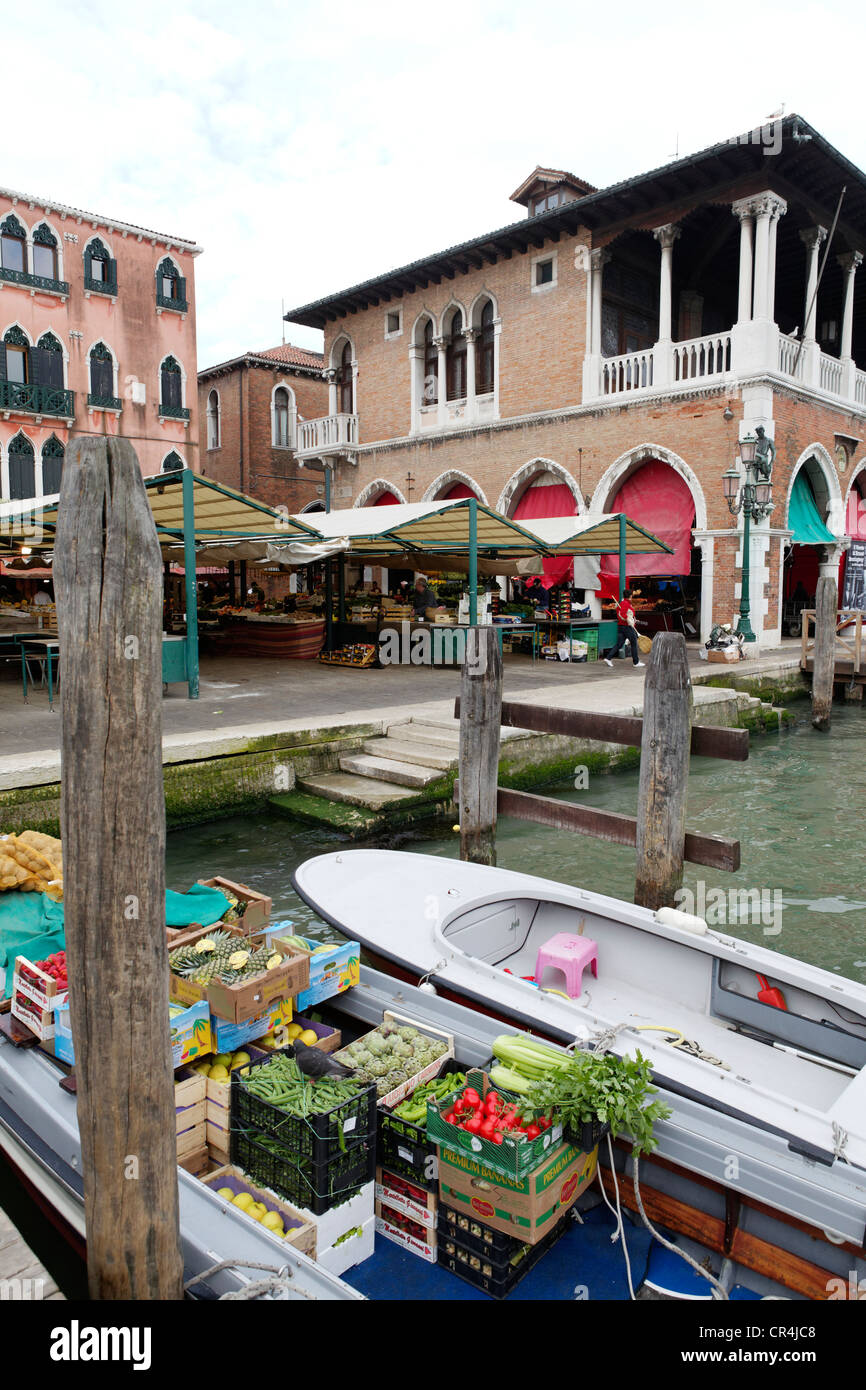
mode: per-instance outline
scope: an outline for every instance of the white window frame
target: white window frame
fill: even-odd
[[[556,249],[551,251],[544,251],[532,257],[530,263],[530,271],[531,277],[530,286],[532,294],[543,294],[554,290],[558,283],[558,254]],[[537,265],[552,262],[552,277],[550,281],[542,284],[536,283],[537,273]]]
[[[216,451],[222,447],[221,423],[221,397],[217,388],[213,387],[207,393],[205,414],[206,434],[206,451]],[[210,426],[211,419],[210,412],[210,403],[212,395],[216,397],[216,442],[211,443]]]
[[[297,446],[297,426],[298,416],[296,396],[292,387],[286,381],[277,381],[274,386],[271,395],[270,417],[271,425],[271,448],[281,451],[293,451]],[[289,400],[288,439],[286,444],[276,443],[276,396],[278,390],[283,390],[287,393]]]
[[[397,339],[403,335],[403,306],[399,305],[395,308],[386,308],[384,318],[384,336],[386,341]],[[389,316],[396,314],[398,321],[398,327],[393,330],[389,330],[388,325]]]

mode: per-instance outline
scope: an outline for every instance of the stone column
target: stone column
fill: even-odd
[[[852,353],[853,323],[853,304],[854,282],[857,269],[863,262],[863,253],[853,251],[836,257],[845,275],[841,336],[840,357],[844,366],[843,389],[845,396],[850,400],[854,400],[855,379],[856,369]]]
[[[463,330],[466,343],[466,418],[468,422],[474,420],[476,411],[476,356],[475,345],[479,330],[473,327],[467,327]]]
[[[336,379],[336,370],[332,368],[328,368],[323,373],[323,377],[328,381],[328,415],[336,415],[338,411],[338,391]]]
[[[610,252],[604,248],[596,248],[590,252],[592,291],[591,289],[592,311],[591,334],[590,350],[592,354],[601,357],[602,307],[603,267],[610,259]]]
[[[788,210],[786,202],[770,191],[759,195],[753,200],[756,220],[753,319],[772,322],[774,309],[771,298],[775,285],[775,229],[773,224]]]
[[[819,225],[801,230],[799,235],[808,252],[803,325],[803,338],[805,343],[814,342],[816,338],[817,304],[816,292],[818,281],[820,247],[827,236],[827,229]]]
[[[740,199],[732,205],[732,212],[740,220],[740,254],[739,265],[738,324],[748,323],[752,317],[752,306],[754,206],[753,199]]]
[[[661,248],[659,300],[659,320],[658,339],[654,349],[654,366],[653,383],[659,385],[668,384],[673,378],[672,319],[672,251],[675,240],[680,236],[680,228],[673,224],[666,224],[654,230],[654,236]]]
[[[447,363],[446,356],[448,341],[446,337],[440,336],[433,339],[437,352],[437,388],[438,420],[439,426],[445,426],[447,419],[446,399],[447,391]]]
[[[419,432],[421,419],[420,410],[424,402],[424,347],[412,342],[409,348],[410,382],[411,399],[410,404],[410,433]]]
[[[502,321],[498,316],[493,320],[494,332],[494,393],[493,412],[494,418],[498,419],[500,414],[500,340]]]
[[[585,324],[582,398],[584,402],[594,398],[599,394],[598,374],[597,365],[592,356],[593,288],[591,252],[588,246],[583,245],[576,248],[574,259],[575,269],[585,272]]]

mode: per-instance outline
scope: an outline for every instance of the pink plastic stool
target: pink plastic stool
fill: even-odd
[[[562,971],[565,976],[567,995],[572,998],[578,998],[581,993],[583,971],[587,964],[591,965],[593,975],[597,978],[597,944],[594,940],[569,933],[560,933],[554,936],[539,949],[536,960],[535,977],[541,989],[544,968],[551,965]]]

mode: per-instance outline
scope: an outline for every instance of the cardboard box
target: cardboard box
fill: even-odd
[[[476,1215],[485,1225],[532,1245],[544,1238],[593,1180],[596,1171],[597,1149],[587,1155],[566,1142],[552,1151],[549,1161],[520,1180],[508,1179],[465,1155],[443,1148],[439,1150],[439,1199],[459,1212]]]
[[[412,1184],[406,1179],[379,1166],[376,1171],[376,1182],[375,1193],[377,1201],[392,1209],[408,1216],[429,1229],[435,1229],[438,1223],[438,1194],[429,1192]]]
[[[219,1167],[201,1179],[202,1184],[215,1192],[222,1187],[229,1187],[236,1193],[248,1191],[271,1211],[276,1211],[282,1218],[286,1233],[284,1237],[270,1233],[273,1239],[280,1242],[285,1241],[312,1259],[316,1259],[317,1234],[315,1225],[306,1219],[304,1214],[268,1190],[258,1186],[238,1168],[229,1164]],[[228,1206],[228,1199],[220,1199]],[[247,1217],[252,1222],[254,1217]],[[267,1228],[261,1228],[267,1233]]]
[[[68,999],[68,990],[60,990],[54,978],[25,956],[20,955],[15,959],[14,968],[11,1013],[17,1018],[42,1042],[55,1038],[55,1010]]]
[[[375,1217],[375,1231],[414,1254],[431,1263],[436,1263],[438,1256],[436,1231],[420,1224],[377,1199]]]
[[[235,924],[243,930],[245,935],[261,930],[268,922],[272,906],[272,899],[266,895],[257,892],[246,885],[240,884],[221,876],[197,881],[203,885],[218,889],[228,896],[238,901],[238,915]]]
[[[359,983],[360,975],[360,942],[346,941],[336,944],[317,942],[307,938],[302,938],[309,941],[309,981],[295,996],[295,1007],[299,1012],[312,1007],[326,999],[334,996]],[[279,944],[279,937],[274,935],[274,944]],[[326,951],[319,950],[322,945],[328,947]],[[290,927],[292,923],[288,922],[284,926]]]
[[[323,1052],[330,1053],[340,1048],[342,1039],[340,1030],[321,1023],[315,1022],[301,1016],[296,1016],[292,1021],[300,1026],[302,1030],[311,1030],[316,1033],[318,1041],[313,1045]],[[285,1040],[277,1044],[269,1044],[262,1039],[259,1046],[266,1051],[274,1051],[286,1046],[290,1040],[287,1035]]]
[[[374,1254],[375,1240],[375,1213],[363,1224],[347,1230],[337,1243],[317,1253],[317,1263],[336,1276],[341,1276],[348,1270],[357,1266]]]
[[[385,1010],[383,1016],[383,1023],[392,1023],[398,1025],[410,1025],[426,1036],[447,1045],[447,1050],[438,1058],[379,1099],[378,1104],[383,1106],[394,1107],[421,1085],[437,1076],[447,1061],[454,1057],[454,1040],[453,1035],[408,1016]],[[335,1059],[349,1063],[336,1052]],[[363,1036],[357,1041],[363,1041],[368,1035]],[[378,1031],[374,1028],[370,1033]]]
[[[286,1026],[292,1021],[293,1011],[292,999],[287,998],[278,1002],[259,1014],[243,1023],[234,1023],[210,1014],[210,1027],[213,1047],[207,1050],[219,1053],[233,1052],[281,1026]]]
[[[170,1018],[172,1053],[172,1064],[175,1069],[194,1059],[199,1059],[212,1051],[212,1042],[210,1022],[210,1012],[206,1000],[200,1000],[193,1004],[186,1005],[176,1001],[170,1001]]]
[[[283,962],[273,969],[261,971],[248,979],[229,986],[218,980],[204,984],[172,974],[170,978],[170,992],[176,1000],[190,1004],[206,998],[212,1014],[235,1024],[245,1023],[259,1016],[267,1009],[285,999],[290,999],[304,988],[309,979],[309,955],[284,946],[282,950]],[[245,949],[254,943],[239,937]],[[280,942],[275,942],[275,947],[280,950]]]
[[[741,649],[739,643],[720,650],[707,650],[706,660],[711,663],[722,664],[732,662],[738,662],[741,658]]]

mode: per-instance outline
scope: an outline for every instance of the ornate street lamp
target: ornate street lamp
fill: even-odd
[[[747,435],[739,444],[739,456],[745,470],[744,478],[733,465],[723,476],[723,491],[730,513],[735,516],[742,512],[744,517],[741,597],[737,632],[747,643],[757,640],[750,623],[750,522],[759,522],[773,510],[772,485],[770,481],[775,450],[771,441],[765,437],[763,426],[757,428],[757,436]]]

